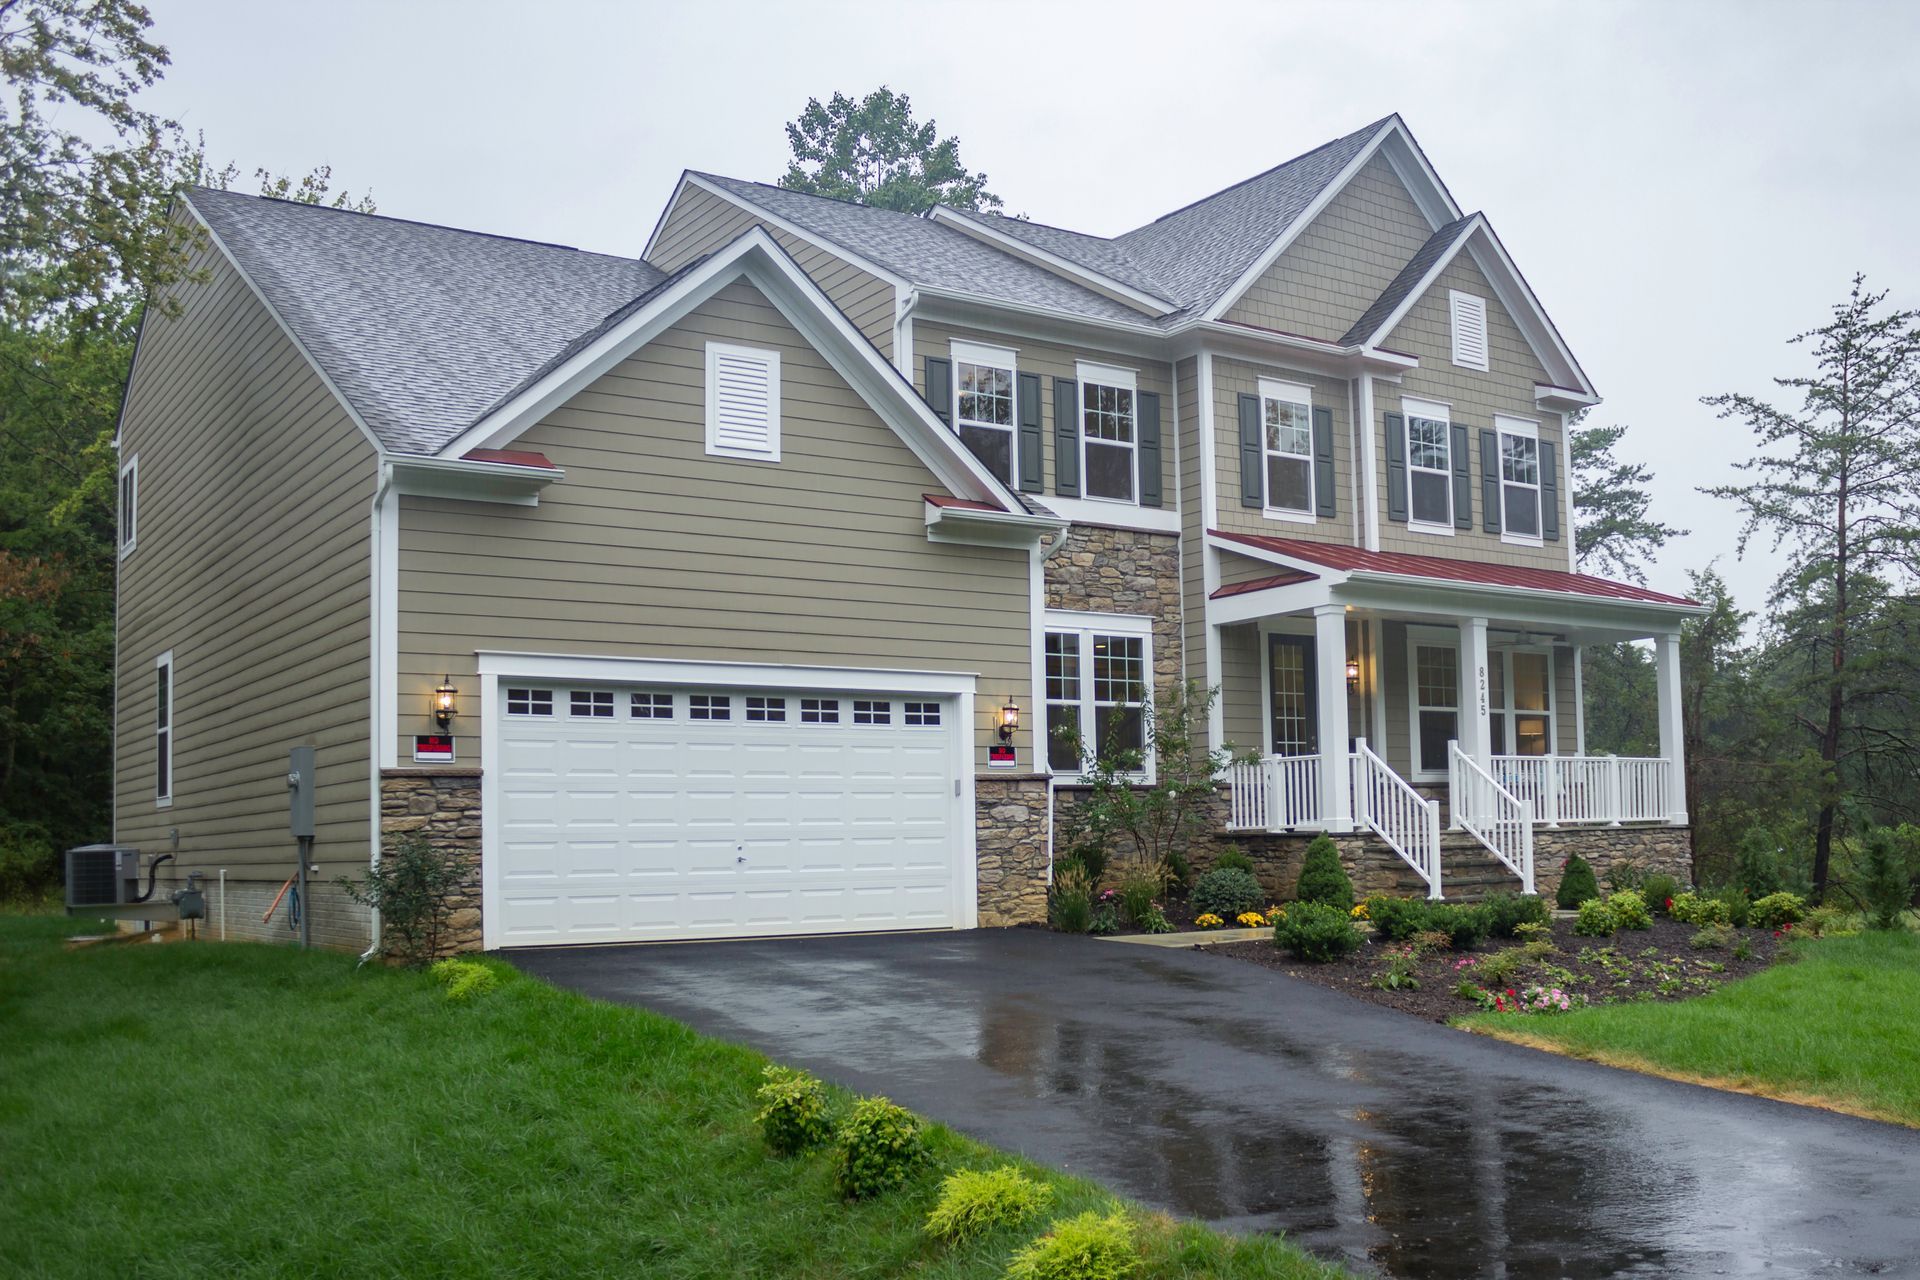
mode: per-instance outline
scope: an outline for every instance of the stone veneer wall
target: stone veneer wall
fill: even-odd
[[[1549,898],[1556,894],[1569,856],[1577,852],[1590,863],[1604,892],[1609,871],[1631,863],[1644,873],[1664,872],[1675,877],[1683,887],[1693,884],[1692,832],[1690,827],[1656,826],[1588,827],[1547,828],[1536,825],[1534,835],[1536,890]]]
[[[434,847],[463,855],[468,859],[468,875],[460,890],[453,896],[448,936],[444,939],[443,954],[482,949],[481,908],[481,773],[477,767],[423,767],[383,769],[380,784],[380,831],[383,850],[391,849],[396,838],[409,833],[420,833]]]
[[[1042,776],[997,777],[984,775],[976,776],[976,851],[978,922],[982,928],[1044,922],[1047,917],[1047,829],[1048,781]]]
[[[1154,684],[1162,690],[1181,678],[1183,649],[1178,536],[1076,524],[1070,528],[1065,547],[1044,562],[1044,591],[1046,608],[1092,612],[1150,615],[1153,619]]]

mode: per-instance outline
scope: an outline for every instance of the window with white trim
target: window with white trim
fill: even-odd
[[[776,351],[709,342],[706,347],[706,453],[713,455],[778,462],[780,458],[780,355]]]
[[[1442,777],[1447,772],[1449,743],[1458,738],[1460,697],[1458,637],[1438,633],[1429,641],[1409,629],[1411,673],[1410,688],[1415,773],[1424,778]]]
[[[749,696],[745,697],[745,719],[750,722],[785,722],[787,717],[786,708],[786,699],[782,697]]]
[[[838,724],[840,719],[839,703],[838,699],[802,698],[800,719],[803,724]]]
[[[551,716],[553,712],[553,693],[549,689],[509,688],[507,692],[507,712],[511,715]]]
[[[853,704],[853,722],[857,725],[889,725],[891,721],[891,702],[882,700],[855,700]]]
[[[1449,290],[1452,361],[1458,366],[1484,371],[1489,369],[1486,302],[1483,298],[1456,290]]]
[[[588,718],[612,718],[614,714],[614,694],[610,691],[572,690],[570,694],[570,713],[573,717]]]
[[[673,695],[665,692],[635,692],[630,695],[630,718],[639,719],[671,719],[673,715]]]
[[[1311,389],[1305,386],[1261,379],[1259,384],[1264,428],[1265,498],[1267,510],[1280,514],[1313,517],[1316,511],[1314,488],[1314,462]]]
[[[120,469],[118,481],[118,554],[122,559],[134,550],[137,540],[138,510],[138,455],[133,455]]]
[[[1541,540],[1541,496],[1538,427],[1536,423],[1496,416],[1501,474],[1501,532],[1512,540],[1538,544]]]
[[[155,797],[156,807],[169,807],[173,797],[173,763],[175,691],[175,669],[172,651],[166,651],[155,660]]]
[[[1006,349],[956,342],[951,345],[955,389],[954,424],[961,441],[997,478],[1011,487],[1015,482],[1016,373],[1015,352]]]
[[[1149,772],[1151,747],[1146,735],[1146,707],[1151,687],[1151,620],[1054,612],[1047,615],[1044,648],[1047,755],[1049,767],[1059,774],[1081,773],[1085,757],[1115,759],[1128,755],[1138,760],[1134,772]]]
[[[1080,362],[1077,366],[1082,402],[1081,444],[1083,493],[1087,498],[1126,503],[1136,502],[1137,442],[1135,402],[1137,386],[1134,371]]]
[[[1410,523],[1449,528],[1453,525],[1453,468],[1450,411],[1443,405],[1405,399],[1402,404],[1407,435],[1406,450]]]
[[[938,727],[941,723],[941,710],[938,702],[918,702],[911,701],[903,703],[903,723],[909,727]]]

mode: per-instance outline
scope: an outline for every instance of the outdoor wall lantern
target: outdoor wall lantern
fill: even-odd
[[[1360,667],[1356,659],[1349,658],[1345,665],[1345,673],[1347,685],[1349,692],[1357,692],[1359,687]]]
[[[440,728],[446,729],[457,712],[456,699],[457,691],[451,680],[449,675],[443,675],[443,682],[434,692],[432,700],[432,716]]]
[[[1020,714],[1020,707],[1011,699],[1001,708],[998,732],[999,738],[1004,742],[1012,739],[1019,726]]]

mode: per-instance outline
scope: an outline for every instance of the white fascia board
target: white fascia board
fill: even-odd
[[[742,197],[689,171],[684,176],[682,186],[696,187],[732,204],[773,226],[843,260],[893,286],[897,295],[914,288],[913,283],[891,270],[879,265],[838,241],[795,224],[748,198]],[[681,192],[676,189],[675,200]]]
[[[223,256],[301,356],[378,454],[384,458],[387,451],[350,400],[333,381],[229,248],[207,220],[193,204],[189,195],[183,191],[178,198],[191,214],[214,246]]]
[[[404,495],[472,500],[537,507],[541,489],[565,476],[561,469],[432,457],[393,456],[390,464],[397,492]]]
[[[1563,388],[1536,383],[1534,397],[1537,406],[1563,412],[1573,412],[1583,408],[1591,408],[1603,402],[1600,397]]]
[[[1208,533],[1207,544],[1219,551],[1228,552],[1251,559],[1263,561],[1288,569],[1311,573],[1326,583],[1337,585],[1346,581],[1351,573],[1312,560],[1279,552]]]
[[[1209,625],[1221,626],[1247,622],[1273,616],[1293,614],[1332,603],[1332,584],[1324,580],[1295,583],[1243,592],[1217,599],[1208,597],[1206,611]]]
[[[1355,571],[1348,574],[1335,594],[1342,603],[1386,611],[1428,612],[1450,617],[1483,616],[1552,628],[1575,627],[1643,636],[1672,631],[1685,619],[1705,614],[1706,606],[1616,600],[1564,592],[1372,572]]]
[[[511,651],[477,650],[478,675],[505,679],[594,681],[722,687],[765,686],[805,690],[915,692],[943,695],[972,694],[979,680],[979,673],[947,670],[889,669],[643,658]]]
[[[1047,494],[1044,499],[1048,508],[1072,524],[1144,532],[1178,534],[1181,530],[1181,516],[1177,507],[1146,507],[1123,502],[1081,498],[1065,498]]]
[[[684,194],[692,178],[692,171],[683,169],[668,200],[662,208],[659,215],[640,256],[642,261],[651,262],[653,251],[660,235],[675,208]]]
[[[921,300],[921,311],[931,316],[937,314],[925,305],[927,301],[943,302],[956,309],[973,309],[985,317],[971,323],[1003,332],[1016,332],[992,317],[1010,316],[1053,322],[1074,329],[1093,329],[1159,340],[1168,336],[1169,331],[1147,323],[1134,323],[1096,317],[971,293],[920,284],[913,288]]]
[[[1112,277],[1003,232],[964,213],[945,206],[935,206],[930,215],[933,221],[949,225],[1008,254],[1041,267],[1154,316],[1163,316],[1179,309],[1168,300],[1126,284]]]
[[[1374,349],[1364,345],[1349,346],[1229,321],[1199,321],[1178,327],[1173,332],[1179,339],[1173,348],[1179,358],[1206,346],[1218,353],[1253,360],[1273,360],[1277,351],[1314,364],[1313,371],[1336,377],[1353,376],[1363,371],[1394,372],[1419,367],[1418,357]]]
[[[1422,277],[1414,289],[1410,290],[1393,312],[1367,337],[1362,345],[1368,349],[1373,349],[1397,328],[1412,308],[1426,297],[1443,273],[1452,263],[1474,234],[1485,227],[1484,215],[1477,215],[1460,231],[1451,245],[1443,251]]]
[[[1394,133],[1382,146],[1384,156],[1432,228],[1437,229],[1462,216],[1463,211],[1454,200],[1398,114],[1393,117]]]
[[[1041,536],[1067,529],[1069,522],[1064,519],[1019,513],[974,511],[962,508],[942,507],[928,501],[925,505],[925,521],[929,541],[991,546],[1031,547]]]
[[[1466,247],[1538,357],[1551,373],[1570,377],[1580,391],[1597,399],[1597,392],[1485,217],[1478,217],[1476,233],[1468,238]]]

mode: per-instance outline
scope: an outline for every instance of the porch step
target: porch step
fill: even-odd
[[[1473,837],[1464,833],[1448,832],[1441,837],[1441,884],[1444,901],[1477,902],[1495,893],[1505,892],[1518,893],[1522,886],[1521,880]],[[1406,896],[1424,895],[1427,885],[1413,869],[1397,859],[1396,885],[1399,892]]]

